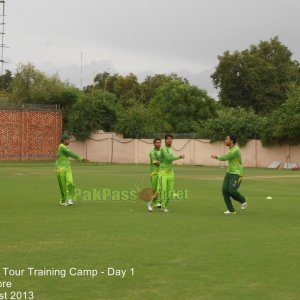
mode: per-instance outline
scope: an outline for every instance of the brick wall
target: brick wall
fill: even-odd
[[[62,113],[58,110],[50,111],[14,110],[0,110],[0,160],[50,160],[55,159],[58,145],[60,141],[62,130]]]

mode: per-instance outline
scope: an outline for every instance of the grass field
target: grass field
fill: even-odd
[[[236,202],[237,214],[232,216],[223,216],[225,208],[221,194],[221,186],[225,169],[187,166],[176,167],[176,190],[187,190],[188,199],[172,201],[169,206],[170,213],[161,213],[158,209],[152,213],[146,212],[146,203],[134,201],[97,200],[91,201],[78,200],[73,207],[59,207],[59,193],[52,163],[11,163],[1,162],[0,167],[0,210],[1,214],[0,223],[0,282],[12,281],[12,288],[0,288],[0,293],[15,291],[33,291],[37,300],[79,299],[201,299],[210,300],[243,299],[282,300],[299,299],[300,236],[300,173],[283,170],[247,169],[240,190],[248,199],[248,209],[242,212]],[[148,178],[142,179],[149,170],[147,165],[87,165],[73,163],[73,176],[78,187],[86,191],[105,188],[114,191],[134,191],[137,181],[143,187],[149,187]],[[29,276],[27,270],[23,276],[4,276],[4,267],[15,269],[26,269],[30,267],[38,269],[94,269],[105,272],[93,278],[86,276]],[[108,276],[106,268],[127,269],[126,277]],[[272,196],[273,200],[266,200],[266,196]]]

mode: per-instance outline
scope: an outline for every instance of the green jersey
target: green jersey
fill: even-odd
[[[180,157],[178,156],[174,156],[172,151],[171,147],[165,146],[163,147],[162,147],[160,151],[161,157],[160,165],[159,169],[160,173],[162,170],[162,173],[169,173],[173,172],[173,161],[180,159]]]
[[[228,161],[228,167],[227,172],[231,174],[236,174],[240,176],[244,175],[243,174],[243,168],[241,156],[241,152],[239,147],[238,146],[235,146],[231,147],[228,153],[222,156],[218,156],[217,159],[221,161]]]
[[[154,148],[149,154],[151,166],[151,174],[153,175],[158,174],[159,166],[156,166],[154,163],[158,161],[160,161],[161,156],[160,151],[160,149],[158,149]]]
[[[71,168],[70,164],[69,157],[71,157],[79,161],[81,161],[84,159],[67,148],[67,146],[62,143],[61,143],[58,148],[57,158],[55,166],[56,172],[65,172],[70,170]]]

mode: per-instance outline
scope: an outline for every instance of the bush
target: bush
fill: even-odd
[[[229,133],[233,133],[237,136],[239,145],[242,146],[246,144],[249,139],[253,139],[260,138],[260,134],[265,122],[265,117],[259,116],[255,113],[253,109],[245,110],[247,109],[238,107],[236,108],[223,108],[219,109],[217,113],[217,117],[209,119],[200,123],[198,130],[199,134],[203,135],[211,140],[211,142],[217,141],[224,140]]]

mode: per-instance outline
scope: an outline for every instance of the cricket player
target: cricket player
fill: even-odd
[[[71,205],[75,204],[72,202],[74,195],[75,191],[75,187],[74,183],[70,164],[69,157],[71,157],[79,161],[89,161],[81,157],[69,150],[67,146],[70,144],[70,137],[67,133],[62,135],[61,143],[58,148],[57,158],[55,166],[55,171],[57,175],[61,196],[60,204],[63,206]]]
[[[167,207],[169,202],[173,197],[174,184],[174,180],[173,161],[184,158],[186,156],[182,155],[178,156],[174,156],[171,148],[173,140],[173,137],[170,133],[165,136],[165,146],[161,148],[160,152],[161,156],[160,164],[158,174],[158,191],[161,202],[161,208],[162,212],[169,212]]]
[[[149,154],[151,168],[150,166],[151,172],[151,184],[153,192],[153,198],[148,204],[148,211],[152,212],[153,210],[153,206],[160,208],[161,206],[160,202],[160,198],[158,196],[158,191],[157,193],[158,185],[158,173],[160,162],[160,158],[161,139],[156,137],[153,141],[154,148],[152,150]]]
[[[227,207],[227,211],[224,212],[225,215],[236,214],[236,212],[232,204],[231,198],[241,203],[241,209],[247,209],[247,204],[246,199],[243,195],[239,193],[238,189],[241,183],[243,174],[243,168],[240,148],[236,144],[236,139],[235,135],[231,134],[226,137],[225,142],[225,146],[229,147],[229,151],[226,155],[220,156],[214,154],[210,156],[213,158],[222,161],[228,161],[228,168],[224,178],[222,190],[224,201]]]

